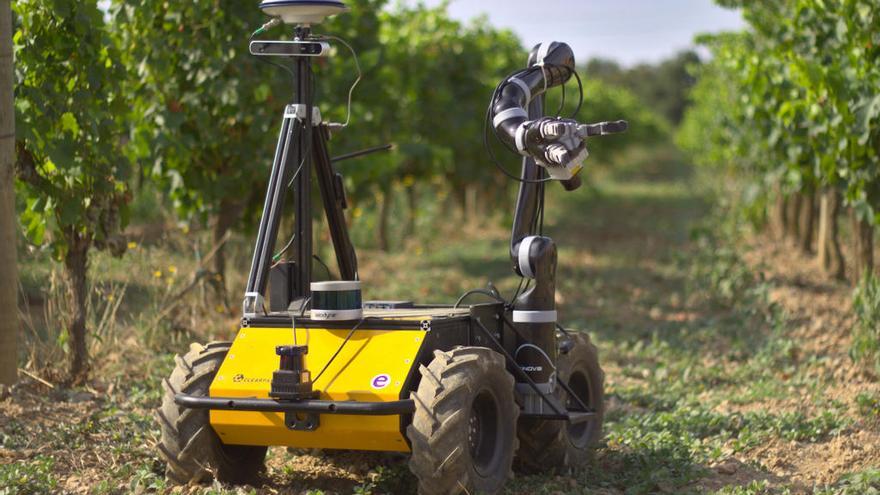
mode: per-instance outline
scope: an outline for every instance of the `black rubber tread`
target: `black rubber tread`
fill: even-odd
[[[205,410],[188,409],[177,406],[173,400],[175,392],[207,397],[210,385],[231,346],[230,342],[213,342],[204,346],[194,344],[185,356],[175,356],[176,366],[169,378],[163,380],[164,395],[161,407],[156,410],[156,417],[161,430],[161,440],[157,448],[166,462],[166,476],[169,481],[178,484],[209,481],[214,478],[224,482],[241,483],[253,480],[263,469],[267,447],[223,445],[209,423],[209,412]]]
[[[522,418],[518,425],[519,449],[517,453],[516,466],[518,471],[531,474],[564,470],[581,466],[590,460],[597,444],[601,441],[604,412],[604,372],[600,366],[597,349],[586,333],[572,332],[570,337],[573,345],[567,354],[560,354],[557,365],[558,376],[568,384],[574,370],[578,370],[586,376],[590,382],[591,398],[589,406],[595,407],[598,416],[590,420],[589,430],[581,442],[574,442],[570,435],[569,425],[565,422]],[[558,395],[562,402],[566,402],[567,395],[562,387],[558,387]]]
[[[516,467],[517,471],[528,474],[533,474],[556,471],[566,466],[566,457],[565,440],[563,431],[565,426],[563,421],[551,421],[528,418],[521,418],[517,428],[517,434],[519,441],[519,448],[516,455]]]
[[[411,470],[419,480],[419,494],[424,495],[444,495],[497,493],[512,474],[511,466],[517,446],[515,429],[519,412],[514,397],[514,379],[506,370],[505,361],[501,355],[487,348],[477,347],[459,347],[447,352],[435,350],[435,357],[429,365],[419,367],[422,377],[417,391],[410,395],[417,405],[412,424],[407,427],[407,436],[411,442],[412,454],[409,464]],[[497,438],[503,444],[498,447],[491,463],[491,472],[478,473],[474,464],[468,439],[469,420],[474,399],[487,390],[494,398],[498,412],[496,417],[502,433]]]

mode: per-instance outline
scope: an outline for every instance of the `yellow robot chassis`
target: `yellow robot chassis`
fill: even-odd
[[[543,116],[544,93],[577,76],[572,49],[563,42],[542,43],[532,50],[526,67],[502,80],[492,95],[486,117],[487,127],[511,150],[523,156],[521,174],[512,177],[520,183],[509,251],[513,270],[523,282],[509,301],[492,287],[466,292],[455,304],[419,305],[409,301],[363,301],[355,251],[349,238],[344,215],[347,204],[342,178],[333,163],[389,148],[384,146],[330,158],[327,141],[347,126],[323,121],[314,101],[312,59],[330,56],[330,44],[338,38],[314,36],[309,27],[347,8],[337,0],[264,0],[259,7],[274,18],[252,35],[250,52],[257,57],[281,57],[296,64],[296,100],[285,109],[242,307],[242,324],[233,341],[195,345],[175,359],[176,367],[163,384],[165,394],[157,415],[162,434],[158,448],[167,463],[166,475],[174,484],[216,479],[226,482],[247,482],[261,475],[268,446],[410,453],[409,465],[423,494],[497,493],[515,467],[530,473],[584,464],[601,436],[604,386],[596,348],[585,333],[568,331],[559,325],[555,300],[556,244],[542,232],[545,183],[558,180],[569,192],[580,187],[579,173],[586,155],[586,138],[626,130],[625,121],[584,125],[571,119]],[[339,269],[336,280],[313,280],[312,187],[317,182]],[[293,197],[294,231],[284,248],[276,248],[286,197]],[[293,39],[285,41],[252,40],[257,35],[281,23],[294,25]],[[464,304],[474,294],[489,298],[487,303]]]

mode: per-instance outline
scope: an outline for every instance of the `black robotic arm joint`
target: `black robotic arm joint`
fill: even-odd
[[[557,319],[555,295],[555,277],[557,261],[557,250],[555,242],[550,238],[542,236],[527,236],[515,245],[518,252],[515,270],[524,276],[533,279],[533,283],[515,299],[512,319],[522,337],[517,339],[517,362],[535,382],[551,387],[555,368],[546,364],[556,362],[556,347],[555,326]],[[527,411],[536,404],[534,400],[526,400]],[[539,351],[518,352],[526,348]]]
[[[528,236],[515,243],[512,250],[517,254],[514,258],[514,269],[516,273],[524,277],[534,279],[545,279],[554,277],[557,260],[557,248],[555,243],[551,238],[543,236]]]
[[[497,100],[493,104],[492,112],[493,118],[493,126],[500,131],[499,137],[509,146],[516,150],[516,133],[521,124],[528,120],[528,106],[532,99],[542,95],[549,89],[565,84],[575,73],[574,55],[570,47],[565,43],[553,42],[540,44],[534,47],[529,56],[529,67],[510,77],[504,85]]]
[[[530,52],[527,64],[531,67],[542,64],[548,64],[557,67],[565,67],[569,71],[564,75],[565,79],[557,84],[563,83],[568,80],[575,68],[575,59],[573,51],[570,46],[565,43],[557,42],[552,42],[548,43],[541,43],[534,46]]]
[[[491,109],[492,123],[495,133],[508,148],[524,156],[532,158],[549,172],[551,178],[566,181],[573,179],[581,169],[581,164],[588,155],[584,141],[585,135],[581,135],[577,122],[565,119],[547,117],[536,121],[531,119],[528,110],[533,99],[543,96],[547,90],[564,84],[576,73],[573,52],[566,43],[540,43],[532,51],[529,58],[529,67],[518,72],[503,82],[493,100]],[[579,183],[572,181],[565,184],[566,190],[576,189]]]

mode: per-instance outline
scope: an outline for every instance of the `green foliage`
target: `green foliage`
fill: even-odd
[[[133,47],[128,55],[138,116],[133,155],[154,165],[153,171],[184,215],[218,213],[221,200],[254,205],[254,195],[262,192],[283,106],[292,99],[288,74],[259,61],[247,53],[247,35],[267,18],[251,4],[241,3],[218,9],[212,4],[191,3],[170,5],[158,0],[117,0],[113,7],[122,45]],[[337,153],[392,141],[398,145],[396,152],[363,158],[354,166],[343,165],[355,200],[366,197],[375,185],[397,179],[409,181],[460,172],[466,182],[488,176],[489,170],[469,164],[482,156],[478,139],[461,139],[462,135],[478,136],[485,100],[502,74],[526,59],[518,40],[510,32],[498,32],[483,21],[466,26],[449,18],[444,7],[432,9],[420,7],[383,11],[384,0],[349,1],[351,12],[331,19],[318,30],[347,39],[357,52],[364,75],[353,96],[352,127],[334,136],[333,145]],[[341,122],[346,118],[346,95],[356,76],[355,63],[342,43],[334,41],[334,56],[315,63],[318,103],[326,119]],[[266,37],[277,37],[290,28],[277,28]],[[440,117],[462,125],[437,125]]]
[[[374,198],[376,188],[389,195],[392,183],[409,187],[416,183],[434,182],[433,188],[445,192],[449,184],[454,189],[467,184],[496,184],[503,198],[504,184],[490,166],[474,166],[485,161],[481,138],[482,119],[491,91],[503,75],[524,64],[527,55],[512,32],[493,29],[484,19],[465,24],[451,19],[443,6],[434,8],[397,6],[384,12],[375,5],[363,8],[374,15],[366,33],[363,26],[344,24],[352,14],[336,17],[321,30],[353,40],[366,76],[355,92],[351,127],[333,138],[333,150],[353,150],[390,142],[396,145],[393,152],[373,155],[341,164],[340,168],[347,178],[347,186],[356,203]],[[354,76],[353,63],[334,58],[319,78],[323,95],[345,95]],[[344,119],[344,107],[338,106],[333,116],[338,122]]]
[[[385,132],[401,146],[395,158],[397,174],[423,180],[435,176],[445,176],[455,184],[497,182],[499,178],[491,166],[474,166],[486,160],[481,141],[483,117],[492,89],[508,73],[525,65],[526,57],[519,40],[510,32],[493,29],[484,18],[466,25],[451,19],[444,5],[433,9],[399,7],[382,17],[381,41],[387,48],[388,61],[380,70],[378,75],[386,89],[382,102],[386,107]]]
[[[725,487],[713,493],[713,495],[763,495],[773,493],[770,484],[766,481],[756,481],[751,482],[744,486],[731,486]]]
[[[363,75],[353,94],[350,127],[334,135],[330,145],[332,154],[337,154],[394,142],[394,136],[386,133],[386,125],[396,117],[386,105],[392,101],[382,70],[388,64],[397,64],[388,51],[393,49],[382,42],[385,0],[360,0],[346,4],[352,9],[346,14],[332,17],[319,26],[319,32],[337,36],[347,41],[356,52]],[[341,42],[331,40],[335,49],[331,57],[316,67],[317,98],[316,102],[325,118],[334,122],[344,122],[348,116],[346,106],[348,93],[357,76],[357,67],[351,54]],[[381,178],[388,178],[395,167],[391,160],[394,152],[369,155],[361,159],[341,163],[339,168],[347,178],[347,192],[355,202],[367,196],[373,184]],[[281,93],[281,98],[290,99],[292,95],[289,90]],[[276,70],[272,77],[277,79],[281,76]]]
[[[835,412],[825,411],[813,418],[798,412],[785,413],[777,415],[761,412],[738,414],[719,414],[700,407],[680,404],[674,411],[640,414],[624,418],[609,437],[610,441],[630,446],[637,450],[649,450],[668,449],[681,455],[696,453],[705,456],[715,456],[729,439],[735,452],[744,451],[760,444],[771,437],[778,437],[786,440],[806,442],[819,442],[838,434],[848,425],[848,421]]]
[[[130,71],[123,87],[135,98],[130,118],[133,127],[130,153],[171,197],[179,213],[185,217],[217,213],[223,199],[242,207],[258,185],[265,182],[280,118],[289,90],[269,65],[263,65],[248,53],[248,35],[267,20],[261,11],[250,2],[225,2],[221,8],[214,2],[167,2],[159,0],[115,0],[112,6],[112,17],[120,46],[126,47],[123,61]]]
[[[682,272],[672,255],[691,256],[687,234],[692,222],[707,213],[703,197],[691,178],[682,178],[672,162],[664,175],[619,180],[612,173],[600,177],[596,193],[551,195],[554,224],[548,227],[550,235],[565,238],[560,256],[562,310],[567,321],[577,320],[595,337],[606,372],[607,430],[614,441],[597,450],[595,463],[568,475],[518,475],[509,492],[542,494],[625,493],[633,494],[698,492],[705,487],[766,477],[763,468],[748,461],[760,457],[760,448],[770,442],[779,447],[779,462],[794,462],[800,454],[821,452],[829,437],[843,431],[841,445],[858,445],[858,431],[864,423],[828,400],[829,392],[849,377],[824,361],[814,362],[807,345],[787,332],[765,340],[771,329],[742,315],[760,309],[720,310],[679,297],[692,272]],[[185,239],[179,233],[156,245],[135,247],[120,261],[100,252],[92,264],[103,285],[129,279],[133,288],[123,307],[130,306],[99,374],[115,386],[89,405],[87,414],[75,414],[83,407],[30,388],[27,411],[13,408],[0,430],[0,447],[12,455],[12,464],[29,465],[28,452],[52,452],[56,460],[50,475],[63,488],[69,481],[89,479],[93,493],[173,491],[162,479],[162,462],[153,448],[159,428],[149,415],[160,399],[159,381],[173,369],[174,353],[157,352],[143,326],[136,325],[140,315],[154,316],[169,278],[168,264],[178,265],[180,275],[193,271]],[[448,300],[492,277],[504,294],[512,294],[518,281],[509,272],[506,229],[487,228],[476,237],[463,233],[436,232],[424,253],[418,247],[394,254],[372,252],[362,275],[373,282],[371,298],[411,296],[431,300]],[[375,493],[413,493],[405,459],[382,455],[307,457],[272,448],[262,491],[295,489],[304,493],[350,493],[361,483]],[[228,317],[200,318],[198,327],[169,335],[168,349],[184,346],[191,340],[226,338],[230,331]],[[785,492],[786,477],[769,477],[773,482],[750,484],[752,490],[728,488],[720,493],[745,494]],[[722,256],[718,272],[761,285],[760,277],[729,266],[745,260]],[[712,475],[708,467],[730,458],[739,461],[736,476]],[[253,488],[186,487],[197,494],[252,493]],[[739,349],[730,349],[725,338],[735,331],[747,337]],[[791,283],[790,290],[800,290],[799,304],[807,304],[814,290]],[[723,249],[725,237],[696,247],[712,250]],[[817,443],[787,449],[789,437]],[[794,405],[803,414],[779,412],[779,403]],[[27,412],[38,408],[45,413],[40,421],[29,421]],[[388,465],[363,477],[362,465]],[[195,309],[205,304],[199,294],[191,294],[190,301]],[[695,284],[709,291],[714,284],[702,280]],[[742,293],[759,292],[738,281]],[[712,255],[692,255],[711,264]],[[317,464],[327,465],[319,474],[313,471]],[[749,304],[749,297],[737,297],[741,304]],[[188,321],[187,311],[174,321]],[[337,475],[349,466],[353,474]],[[89,464],[77,470],[83,458]],[[705,484],[696,480],[711,475]],[[825,361],[822,347],[817,356]]]
[[[696,81],[692,72],[701,62],[697,54],[692,51],[683,51],[657,64],[641,64],[626,70],[613,60],[591,59],[585,66],[585,72],[588,78],[600,80],[609,85],[629,90],[645,105],[674,125],[678,125],[681,121],[688,104],[688,92]]]
[[[735,35],[727,35],[713,40],[712,47],[716,58],[715,62],[703,65],[695,69],[698,82],[691,90],[690,97],[695,104],[688,109],[676,135],[676,141],[680,148],[689,153],[695,163],[703,167],[726,166],[736,163],[744,167],[747,163],[737,163],[736,160],[739,155],[735,147],[740,132],[746,132],[736,126],[742,117],[737,113],[740,109],[738,89],[731,82],[732,72],[728,65],[719,61],[728,59],[728,50],[736,50],[743,37]]]
[[[170,5],[158,0],[114,0],[113,15],[121,46],[131,47],[125,55],[135,101],[132,156],[148,166],[183,216],[219,213],[221,200],[244,206],[258,205],[277,135],[278,115],[292,97],[287,74],[248,55],[246,35],[267,19],[253,5],[242,3],[218,9],[212,4],[192,3]],[[505,74],[524,65],[527,56],[515,34],[491,27],[484,18],[466,24],[450,19],[445,7],[402,6],[384,10],[385,0],[359,0],[347,3],[352,10],[317,27],[316,31],[346,38],[358,54],[364,77],[354,92],[351,127],[334,136],[332,146],[337,153],[390,142],[397,145],[393,152],[373,155],[339,165],[354,203],[373,198],[376,187],[385,190],[394,181],[407,186],[417,182],[446,181],[457,192],[466,184],[492,185],[502,199],[509,183],[486,163],[481,140],[483,114],[492,90]],[[596,147],[613,151],[633,141],[656,141],[666,134],[665,123],[623,88],[587,82],[583,120],[629,119],[634,125],[630,134],[622,138],[607,138]],[[326,120],[345,121],[347,93],[356,76],[355,63],[342,43],[333,40],[334,56],[315,63],[318,103]],[[265,36],[278,38],[290,28],[277,28]]]
[[[880,418],[880,397],[867,393],[861,393],[856,396],[856,405],[859,412],[862,416],[870,418]]]
[[[741,176],[752,177],[765,188],[778,188],[783,194],[821,185],[835,186],[845,189],[847,202],[863,218],[876,222],[880,196],[880,88],[880,16],[872,0],[846,0],[827,2],[816,0],[798,0],[789,2],[724,1],[724,5],[741,7],[752,29],[744,33],[703,38],[714,54],[713,61],[697,73],[702,79],[693,92],[695,104],[685,117],[679,140],[699,164],[718,163]]]
[[[25,462],[16,462],[5,464],[0,464],[0,495],[11,495],[23,493],[34,494],[45,494],[56,493],[58,482],[53,474],[54,458],[43,455],[39,455]]]
[[[615,463],[622,463],[621,471],[628,475],[623,483],[631,493],[653,493],[655,486],[682,487],[705,474],[701,464],[722,458],[725,454],[745,452],[773,438],[802,442],[821,442],[841,433],[849,423],[836,412],[826,411],[815,417],[808,417],[801,413],[786,413],[777,415],[764,412],[721,414],[706,408],[704,404],[679,402],[671,411],[630,412],[621,418],[612,420],[606,439],[610,446],[621,452]],[[601,481],[608,473],[592,473]],[[723,493],[756,493],[732,491]]]
[[[289,74],[247,54],[247,35],[267,19],[253,4],[237,3],[218,9],[211,3],[169,3],[157,0],[114,0],[113,16],[122,46],[132,47],[126,54],[131,91],[136,97],[132,156],[146,164],[184,217],[219,214],[224,203],[236,206],[236,213],[259,206],[274,148],[282,108],[293,99]],[[347,3],[352,11],[332,18],[315,28],[316,33],[326,33],[346,39],[357,53],[364,76],[354,93],[350,127],[332,136],[334,154],[394,142],[397,149],[341,164],[353,204],[373,197],[376,187],[385,189],[395,181],[407,185],[446,176],[462,183],[499,181],[490,168],[473,166],[484,159],[480,140],[481,118],[491,90],[504,73],[522,65],[527,57],[514,34],[494,29],[484,20],[465,25],[448,17],[445,6],[384,9],[385,0],[358,0]],[[317,103],[326,121],[345,122],[348,91],[356,77],[356,66],[345,45],[333,39],[334,52],[332,57],[315,61]],[[266,38],[291,37],[290,27],[276,27]]]
[[[15,94],[17,130],[17,194],[25,199],[26,207],[21,213],[21,221],[31,242],[38,245],[49,243],[57,257],[63,257],[72,243],[87,247],[94,241],[98,247],[108,246],[118,253],[126,248],[118,234],[126,222],[130,165],[121,151],[128,103],[119,85],[125,74],[118,53],[109,36],[96,1],[56,0],[49,2],[34,0],[18,0],[12,3],[15,14],[16,83]]]
[[[373,493],[410,493],[417,490],[417,486],[416,479],[409,470],[406,464],[401,463],[388,466],[379,466],[375,468],[375,476],[373,476],[373,481],[368,484],[372,485]]]
[[[876,495],[880,494],[880,469],[867,469],[867,470],[844,475],[838,483],[831,487],[819,488],[814,491],[815,495]]]
[[[689,255],[686,265],[689,275],[690,285],[689,289],[692,293],[699,294],[705,299],[723,307],[732,308],[762,308],[766,306],[768,288],[741,258],[739,251],[731,242],[719,236],[714,231],[718,226],[718,222],[713,222],[713,225],[696,229],[691,234],[697,248],[694,254]]]
[[[880,371],[880,278],[873,274],[869,274],[863,278],[853,295],[853,310],[857,319],[853,328],[853,342],[851,352],[853,359],[864,361],[872,364],[876,370]]]
[[[593,122],[623,119],[628,121],[630,127],[625,134],[606,136],[591,140],[588,144],[590,151],[598,160],[605,161],[613,159],[624,150],[639,146],[648,147],[657,145],[668,140],[670,134],[669,125],[659,114],[648,107],[629,90],[596,80],[586,80],[584,84],[584,107],[576,118],[583,122]],[[548,104],[548,108],[553,108],[552,99]]]

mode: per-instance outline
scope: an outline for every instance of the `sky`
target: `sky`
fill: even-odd
[[[468,20],[483,13],[487,14],[493,26],[512,29],[529,48],[542,41],[562,41],[571,45],[579,62],[595,57],[614,59],[627,66],[645,62],[656,62],[692,45],[694,34],[740,29],[745,24],[738,12],[720,8],[710,0],[450,0],[449,10],[451,17],[462,20]],[[428,6],[438,6],[443,0],[421,0]],[[409,4],[415,4],[418,0],[405,0]]]

